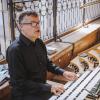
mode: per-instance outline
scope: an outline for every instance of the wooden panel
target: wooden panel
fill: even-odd
[[[0,87],[0,100],[10,100],[11,87],[10,87],[8,82],[7,82],[1,86]]]
[[[59,58],[54,61],[55,64],[63,68],[67,66],[69,63],[71,59],[72,51],[66,52],[67,51],[62,51],[65,53],[59,57]]]
[[[95,30],[95,31],[88,35],[83,38],[75,43],[74,53],[73,51],[74,56],[75,56],[82,51],[90,47],[91,45],[92,47],[94,43],[95,44],[97,40],[97,34],[98,30]]]
[[[88,52],[93,49],[98,49],[100,47],[100,43],[97,43],[97,44],[90,48],[84,51],[83,51],[77,55],[81,55],[80,54]]]
[[[6,64],[7,63],[6,59],[2,59],[1,61],[0,59],[0,64]]]
[[[100,29],[99,27],[97,36],[98,42],[99,44],[100,42]]]

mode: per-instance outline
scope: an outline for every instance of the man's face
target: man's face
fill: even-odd
[[[20,30],[21,28],[22,34],[23,34],[29,38],[31,39],[34,38],[36,39],[39,38],[41,33],[40,32],[40,28],[39,17],[37,16],[38,17],[32,16],[25,16],[22,21],[20,25]]]

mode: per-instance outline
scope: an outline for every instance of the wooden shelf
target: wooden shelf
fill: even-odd
[[[1,61],[0,59],[0,66],[2,64],[6,64],[7,63],[6,59],[2,59]]]

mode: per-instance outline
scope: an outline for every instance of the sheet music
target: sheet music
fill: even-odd
[[[1,86],[2,82],[6,82],[4,80],[11,78],[10,77],[8,71],[8,64],[2,64],[4,65],[0,65],[0,84]]]
[[[57,52],[57,49],[53,47],[50,46],[46,46],[47,50],[47,54],[49,55],[53,54]]]

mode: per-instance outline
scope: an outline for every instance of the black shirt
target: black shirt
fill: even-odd
[[[64,70],[60,68],[53,64],[52,65],[52,61],[49,60],[47,56],[47,53],[46,48],[44,44],[41,39],[38,39],[34,42],[33,42],[28,39],[23,35],[21,34],[19,38],[19,39],[16,40],[8,47],[6,56],[9,68],[9,73],[11,78],[11,82],[10,82],[12,86],[13,94],[17,96],[20,95],[36,94],[40,92],[43,92],[50,91],[51,87],[48,83],[47,85],[46,82],[47,71],[49,71],[56,74],[61,75],[63,74]]]

